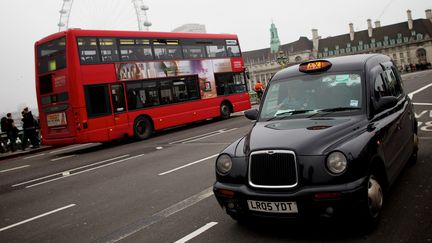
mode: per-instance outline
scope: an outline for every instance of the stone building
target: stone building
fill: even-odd
[[[249,72],[251,82],[250,83],[250,89],[258,79],[266,83],[274,73],[281,69],[281,66],[287,66],[296,64],[309,59],[318,58],[323,58],[346,55],[369,53],[381,53],[390,56],[398,67],[404,71],[411,71],[419,69],[429,68],[432,61],[432,9],[425,10],[426,18],[413,20],[410,9],[407,12],[407,21],[385,26],[381,26],[380,21],[375,21],[375,26],[372,26],[372,21],[367,19],[368,29],[360,31],[354,31],[354,27],[352,23],[349,24],[349,32],[341,35],[324,38],[319,37],[317,28],[312,30],[312,38],[311,40],[306,37],[300,37],[297,41],[279,46],[279,51],[275,52],[275,43],[279,42],[273,37],[277,36],[277,30],[273,23],[270,30],[271,34],[271,48],[243,52],[245,64]]]

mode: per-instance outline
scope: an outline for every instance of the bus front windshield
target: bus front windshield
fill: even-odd
[[[264,101],[260,115],[260,120],[268,120],[293,118],[300,114],[305,114],[308,116],[313,116],[317,114],[323,114],[345,112],[353,112],[362,108],[362,92],[361,77],[359,73],[326,73],[317,75],[308,75],[270,82]]]

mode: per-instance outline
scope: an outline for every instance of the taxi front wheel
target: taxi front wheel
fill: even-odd
[[[368,178],[367,187],[367,193],[365,193],[366,200],[364,202],[361,206],[360,217],[363,222],[367,228],[371,229],[375,228],[378,223],[380,218],[384,200],[384,194],[382,184],[378,176],[373,173],[371,173]]]

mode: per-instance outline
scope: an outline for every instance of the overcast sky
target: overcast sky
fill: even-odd
[[[406,10],[410,8],[414,19],[425,18],[425,10],[432,8],[432,0],[330,0],[326,1],[318,0],[295,1],[287,0],[180,0],[143,0],[150,8],[148,13],[149,19],[153,24],[151,31],[169,31],[181,25],[188,23],[194,23],[205,24],[208,33],[229,33],[238,34],[242,50],[246,51],[269,47],[270,37],[269,29],[272,21],[276,24],[282,45],[296,40],[301,36],[311,37],[311,29],[316,28],[323,38],[348,33],[348,23],[353,23],[356,31],[367,29],[367,19],[380,20],[382,26],[405,21],[407,20]],[[1,28],[0,49],[1,84],[0,93],[0,113],[14,111],[25,106],[36,108],[36,101],[34,77],[34,53],[33,48],[34,42],[48,35],[58,31],[59,13],[63,0],[27,0],[11,1],[1,0],[0,5],[0,24]],[[138,30],[136,17],[131,0],[74,0],[69,22],[69,27],[88,29],[117,29]]]

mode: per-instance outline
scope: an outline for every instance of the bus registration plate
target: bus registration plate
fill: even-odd
[[[250,210],[255,211],[273,213],[298,213],[298,210],[296,202],[274,202],[260,201],[248,200],[248,206]]]
[[[66,126],[67,124],[66,116],[65,112],[60,112],[62,113],[56,113],[48,114],[47,117],[47,121],[48,127],[62,126]]]

